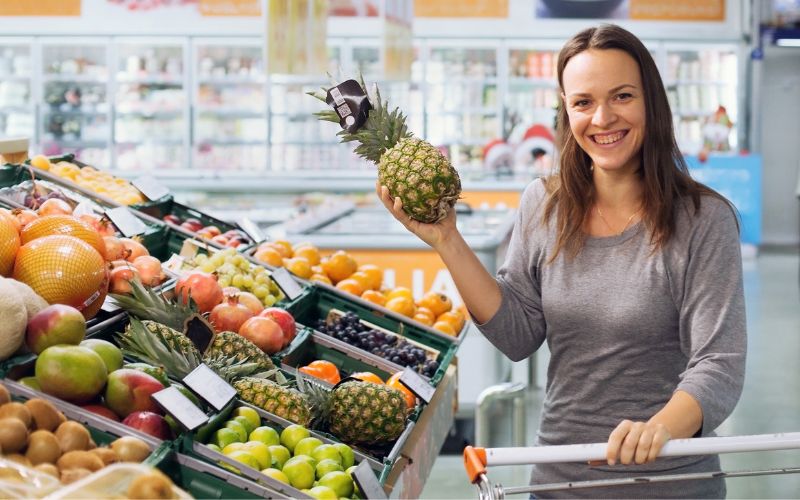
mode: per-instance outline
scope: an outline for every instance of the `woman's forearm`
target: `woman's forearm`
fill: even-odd
[[[667,429],[672,439],[691,438],[701,429],[703,422],[703,416],[702,409],[696,399],[685,391],[677,390],[667,404],[648,421],[650,422],[663,424]]]

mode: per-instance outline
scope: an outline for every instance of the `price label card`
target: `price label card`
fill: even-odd
[[[209,419],[195,404],[175,387],[173,386],[153,394],[151,396],[158,406],[173,417],[180,425],[188,431],[191,431],[206,423]]]
[[[265,241],[266,237],[256,223],[248,218],[243,218],[239,224],[239,226],[247,235],[254,243],[260,243]]]
[[[405,386],[418,397],[426,403],[430,403],[435,393],[435,388],[426,380],[414,370],[407,366],[402,373],[399,382]]]
[[[378,480],[374,472],[366,461],[362,461],[354,470],[352,476],[358,487],[363,498],[370,499],[387,499],[388,497],[385,491]]]
[[[303,290],[299,283],[295,279],[285,268],[282,267],[277,269],[272,273],[271,278],[273,279],[289,300],[293,300],[300,296]]]
[[[129,208],[124,206],[111,209],[105,211],[105,215],[117,228],[125,237],[130,237],[142,234],[148,230],[147,225],[137,218]]]
[[[132,183],[144,196],[150,200],[157,200],[171,193],[169,189],[162,185],[154,178],[150,176],[143,176],[132,181]]]
[[[177,254],[173,253],[169,259],[162,263],[162,267],[174,273],[180,273],[184,263],[184,257]]]
[[[235,389],[206,365],[201,364],[187,375],[183,380],[186,385],[214,408],[220,411],[235,397],[237,393]]]

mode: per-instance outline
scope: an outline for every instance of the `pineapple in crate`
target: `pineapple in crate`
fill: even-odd
[[[314,114],[322,120],[339,123],[345,128],[336,135],[341,136],[341,142],[355,141],[359,143],[355,150],[356,154],[378,165],[378,181],[387,187],[391,196],[400,198],[405,212],[412,218],[425,223],[433,223],[441,221],[455,204],[461,192],[461,185],[459,176],[446,157],[433,145],[412,135],[407,129],[406,118],[397,108],[390,112],[386,102],[382,100],[379,89],[374,85],[374,94],[366,98],[368,91],[362,79],[359,83],[350,80],[332,88],[310,93],[314,97],[334,105],[337,110],[326,110]],[[364,95],[354,115],[352,106],[342,98],[340,87],[346,86],[358,92],[356,85]],[[366,112],[366,119],[361,125],[356,117]]]

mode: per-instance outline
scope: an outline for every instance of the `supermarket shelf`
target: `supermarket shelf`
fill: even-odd
[[[88,75],[77,74],[73,75],[59,74],[49,74],[43,76],[43,81],[48,82],[64,82],[87,83],[92,83],[106,85],[108,79],[106,76]]]
[[[41,113],[45,116],[59,115],[66,116],[85,116],[89,117],[96,116],[104,116],[108,115],[108,111],[97,111],[66,110],[65,111],[59,110],[44,109]]]
[[[172,146],[176,147],[185,145],[182,139],[161,139],[143,138],[136,141],[115,141],[115,146],[129,147],[144,146]]]
[[[210,115],[228,118],[262,118],[266,116],[266,110],[262,111],[243,110],[219,108],[207,108],[197,107],[193,109],[197,115]]]
[[[31,80],[31,76],[15,75],[0,75],[0,81],[21,82],[28,82]]]
[[[551,88],[556,89],[558,86],[556,79],[535,78],[515,77],[511,77],[508,81],[510,87],[541,88]]]
[[[452,109],[430,108],[425,111],[428,113],[438,115],[461,115],[465,114],[482,115],[498,115],[498,107],[466,107],[466,106],[459,109]]]
[[[336,146],[340,144],[338,141],[311,141],[293,140],[287,141],[275,140],[270,143],[274,146]]]
[[[109,141],[105,140],[64,140],[44,137],[43,140],[43,144],[56,145],[67,148],[104,148],[109,147]]]
[[[215,145],[220,146],[267,146],[266,137],[262,140],[231,139],[205,139],[199,138],[196,142],[195,146]]]
[[[444,79],[433,78],[427,81],[427,85],[445,85],[449,86],[454,85],[463,85],[468,84],[479,85],[497,85],[499,79],[495,77],[448,77]]]
[[[27,106],[0,106],[0,113],[4,114],[19,113],[24,113],[28,114],[33,112],[33,108],[32,104]]]
[[[115,115],[119,117],[136,117],[160,119],[177,118],[183,116],[183,110],[165,111],[132,110],[115,110]]]
[[[240,76],[228,76],[226,77],[200,77],[197,82],[200,85],[220,85],[218,86],[227,85],[261,85],[267,82],[264,77]]]
[[[184,76],[177,77],[151,76],[139,76],[117,75],[116,83],[126,83],[150,85],[159,85],[182,86],[184,83]]]

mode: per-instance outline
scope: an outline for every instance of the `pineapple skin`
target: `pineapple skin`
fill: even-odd
[[[461,191],[461,185],[459,175],[444,155],[436,148],[427,142],[414,137],[400,139],[397,144],[382,155],[378,164],[378,178],[381,184],[386,186],[392,196],[400,197],[405,212],[415,219],[425,223],[434,223],[444,219],[457,200]]]
[[[383,444],[392,442],[400,436],[405,428],[407,408],[403,395],[396,389],[367,382],[352,381],[341,384],[330,395],[330,412],[329,417],[330,431],[344,442],[359,444]]]
[[[245,377],[234,382],[233,385],[242,400],[273,414],[297,424],[308,426],[311,420],[311,409],[306,397],[297,391],[284,387],[265,379]]]
[[[204,357],[207,359],[218,357],[226,358],[236,362],[253,362],[257,363],[259,367],[259,371],[268,371],[276,368],[269,357],[253,343],[236,333],[227,331],[217,333],[214,340]]]

